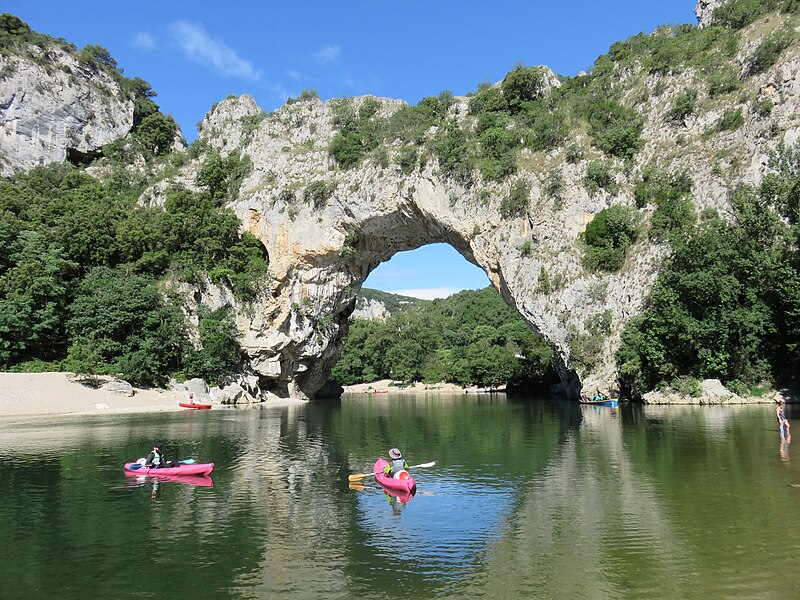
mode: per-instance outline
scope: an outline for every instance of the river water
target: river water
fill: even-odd
[[[509,598],[800,598],[800,424],[796,451],[781,442],[772,406],[714,407],[592,407],[548,400],[479,396],[375,397],[363,394],[328,403],[144,415],[113,415],[0,422],[0,598]],[[405,503],[385,494],[374,481],[361,489],[348,488],[347,474],[370,471],[373,461],[394,446],[403,448],[410,465],[436,460],[436,467],[416,470],[418,494]],[[122,463],[144,455],[160,439],[169,457],[217,463],[205,485],[124,475]]]

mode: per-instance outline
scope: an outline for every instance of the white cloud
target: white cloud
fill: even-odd
[[[312,55],[319,63],[324,65],[334,63],[338,60],[341,50],[339,46],[325,46]]]
[[[138,32],[133,36],[132,41],[133,45],[137,48],[148,51],[155,49],[156,45],[155,38],[151,34],[144,32]]]
[[[306,78],[305,77],[302,73],[299,72],[294,70],[287,71],[287,75],[294,80],[299,82]]]
[[[230,47],[223,41],[211,38],[202,25],[181,20],[171,24],[169,28],[186,57],[191,60],[204,66],[212,68],[223,75],[253,80],[258,80],[261,75],[250,62],[243,59]]]
[[[390,293],[400,295],[409,296],[421,299],[425,299],[429,300],[448,297],[462,290],[458,288],[445,288],[424,288],[400,290],[391,290]]]

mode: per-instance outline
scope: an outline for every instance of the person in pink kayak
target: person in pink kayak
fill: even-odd
[[[407,471],[409,467],[403,456],[401,451],[397,448],[392,448],[389,452],[390,460],[384,469],[384,474],[390,477],[393,477],[401,471]]]
[[[180,467],[179,463],[172,461],[166,461],[164,454],[161,449],[163,445],[159,442],[154,444],[152,451],[147,456],[145,462],[145,468]]]

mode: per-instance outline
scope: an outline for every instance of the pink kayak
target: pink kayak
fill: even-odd
[[[388,462],[382,458],[379,458],[372,469],[376,479],[381,485],[389,490],[405,493],[413,493],[416,488],[416,483],[413,477],[409,475],[407,479],[396,479],[383,474],[384,469]]]
[[[125,463],[124,469],[128,472],[144,475],[152,475],[165,476],[169,475],[192,476],[201,476],[210,474],[214,467],[214,463],[185,464],[178,467],[150,468],[142,466],[135,462]]]

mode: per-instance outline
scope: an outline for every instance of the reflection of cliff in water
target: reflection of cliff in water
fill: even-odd
[[[479,586],[493,590],[498,598],[520,593],[520,581],[532,591],[546,589],[555,597],[617,597],[635,588],[635,580],[640,577],[650,583],[657,580],[664,597],[675,596],[677,582],[682,579],[687,550],[664,515],[665,511],[654,485],[640,474],[630,460],[624,444],[621,413],[618,408],[580,405],[580,427],[568,429],[562,443],[545,466],[531,477],[521,492],[516,509],[509,517],[508,532],[488,550],[488,572]],[[637,571],[622,581],[620,573],[628,573],[634,565]],[[571,414],[575,409],[566,405],[564,411]]]

